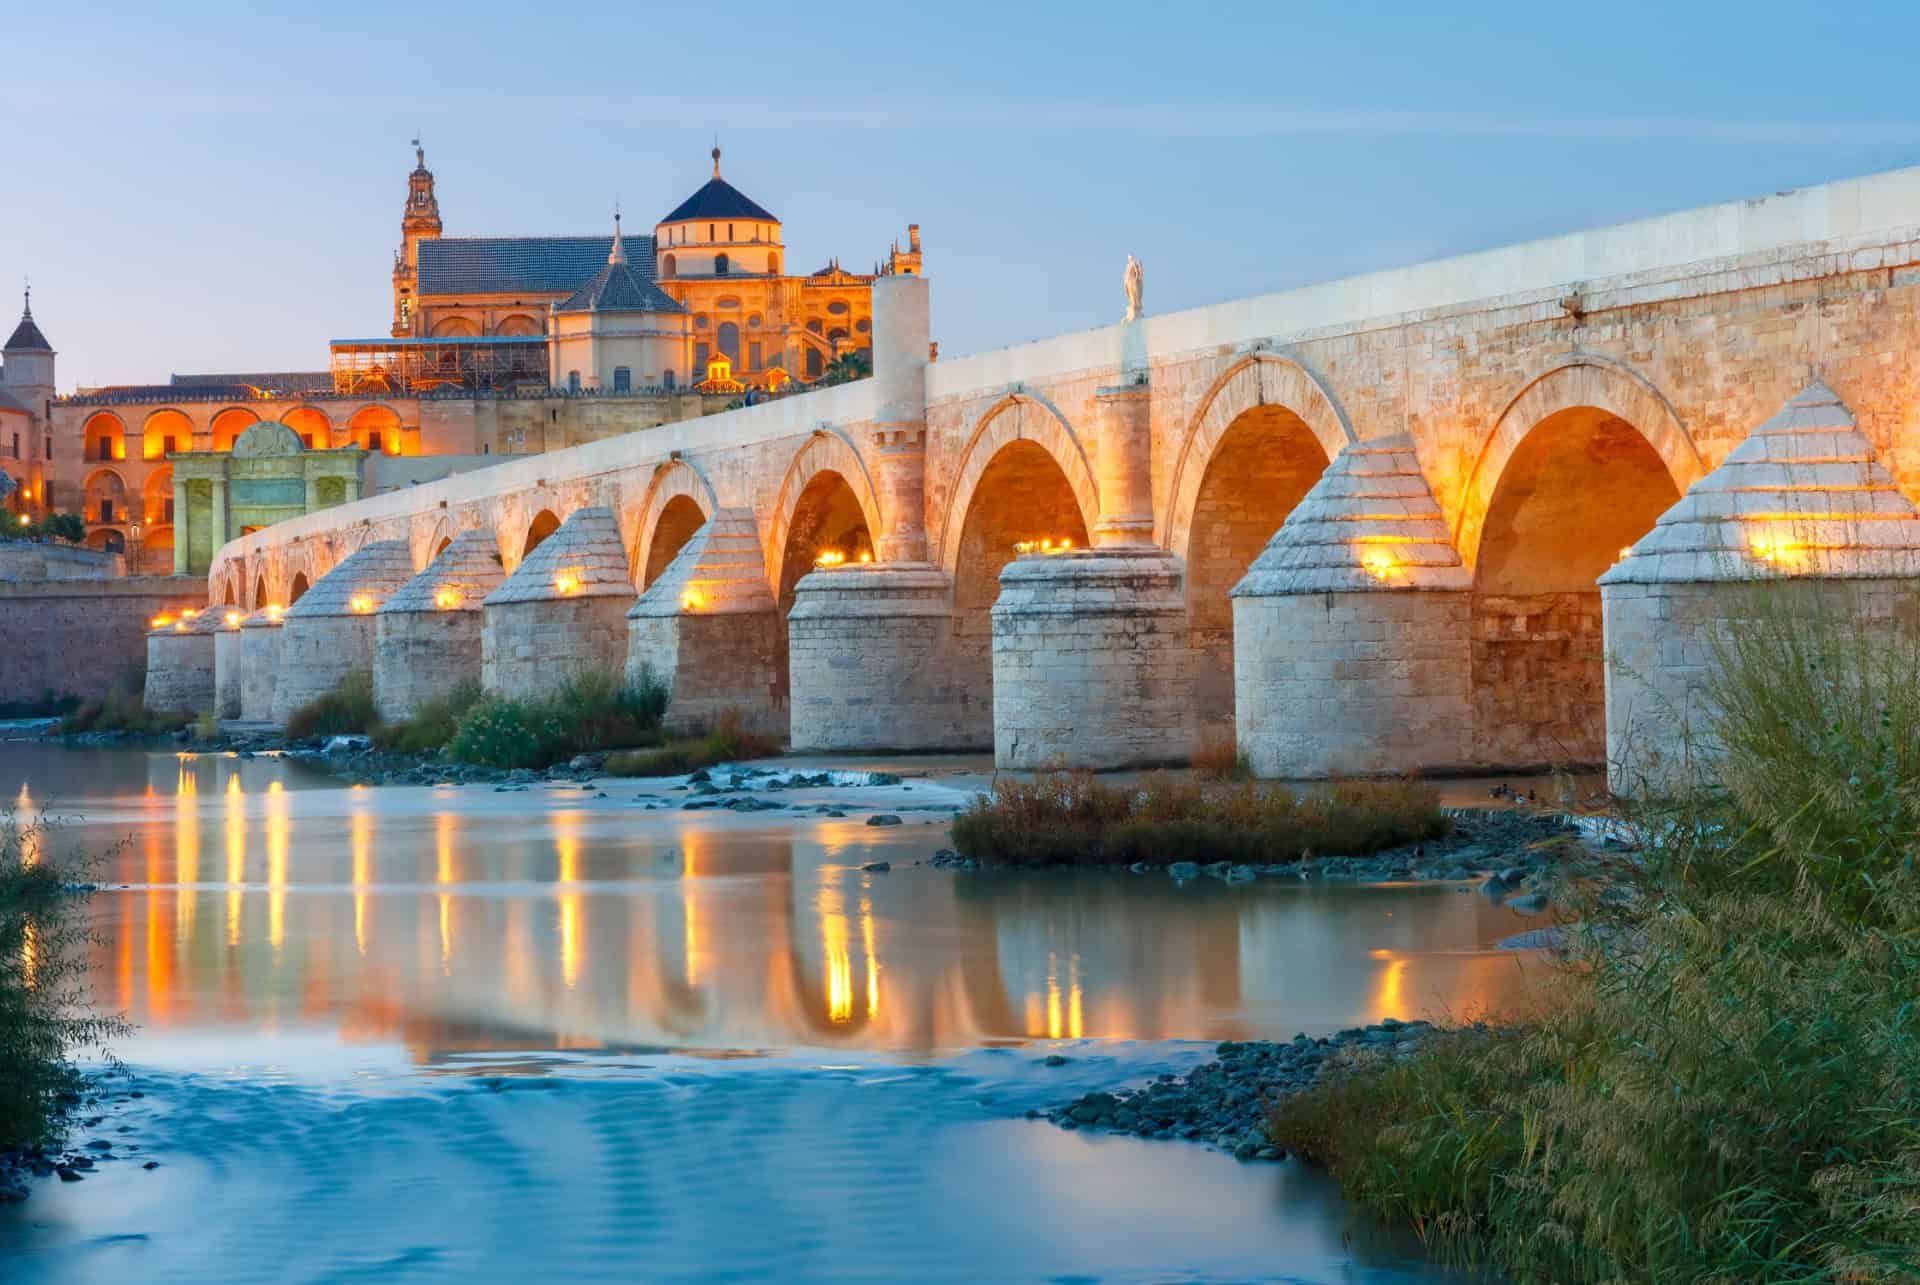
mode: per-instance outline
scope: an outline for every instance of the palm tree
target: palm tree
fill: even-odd
[[[819,382],[824,385],[841,384],[871,377],[872,372],[871,358],[865,350],[848,350],[835,357],[827,367]]]

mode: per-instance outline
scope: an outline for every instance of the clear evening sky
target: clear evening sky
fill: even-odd
[[[173,371],[323,369],[328,338],[385,334],[411,137],[423,135],[449,235],[602,231],[616,199],[639,231],[704,181],[716,132],[729,179],[784,218],[791,268],[809,272],[832,256],[865,271],[912,220],[923,224],[936,337],[952,355],[1117,320],[1125,254],[1144,260],[1148,311],[1161,312],[1499,244],[1920,162],[1920,108],[1911,95],[1920,13],[1911,0],[1791,6],[1761,3],[1443,4],[895,3],[864,5],[461,3],[419,8],[373,4],[42,4],[0,0],[0,321],[10,327],[21,277],[33,278],[36,315],[60,352],[60,385],[162,381]]]

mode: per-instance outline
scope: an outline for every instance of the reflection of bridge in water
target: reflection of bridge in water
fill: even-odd
[[[1506,911],[1444,889],[1400,894],[1201,884],[1171,896],[1156,876],[957,876],[904,866],[903,834],[884,839],[859,822],[800,820],[793,829],[754,830],[555,797],[547,811],[524,811],[526,797],[469,793],[456,804],[415,791],[287,789],[270,763],[153,757],[157,779],[138,804],[133,840],[105,876],[134,888],[99,898],[108,929],[93,959],[100,997],[158,1035],[234,1026],[336,1029],[347,1042],[403,1042],[420,1059],[459,1049],[856,1047],[915,1052],[1033,1038],[1228,1037],[1412,1015],[1438,1001],[1460,1010],[1498,1002],[1516,982],[1513,960],[1465,949],[1508,931]],[[896,862],[890,875],[860,870],[878,854]],[[521,811],[487,810],[503,796]]]

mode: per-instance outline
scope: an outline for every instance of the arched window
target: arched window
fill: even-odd
[[[739,365],[740,349],[739,329],[736,324],[730,321],[721,324],[716,331],[716,343],[719,351],[725,354],[735,365]]]
[[[677,271],[676,256],[669,254],[663,257],[661,268],[661,275],[666,278],[671,278],[675,276]]]
[[[626,366],[616,366],[613,372],[613,391],[618,392],[627,392],[631,390],[631,375],[630,368]]]
[[[568,374],[568,388],[570,392],[577,393],[581,391],[581,378],[579,370],[571,370]]]
[[[729,257],[724,252],[716,255],[714,262],[715,274],[723,276],[729,274]]]

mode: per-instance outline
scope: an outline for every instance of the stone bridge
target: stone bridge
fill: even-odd
[[[277,716],[351,667],[373,665],[380,704],[398,716],[465,675],[502,691],[532,691],[580,668],[651,667],[673,685],[672,718],[697,723],[728,707],[789,733],[795,748],[993,749],[1004,766],[1168,763],[1235,742],[1263,775],[1594,765],[1608,758],[1608,685],[1600,578],[1664,565],[1628,551],[1754,431],[1819,380],[1780,490],[1791,513],[1718,512],[1728,556],[1695,580],[1744,578],[1752,520],[1797,521],[1868,491],[1902,550],[1920,480],[1915,351],[1920,344],[1920,170],[1905,170],[1161,316],[929,364],[927,279],[892,276],[875,285],[874,378],[508,463],[290,520],[224,546],[210,571],[210,600],[258,612],[240,632],[281,631]],[[1902,557],[1830,573],[1885,578],[1911,574]],[[1683,695],[1699,670],[1692,652],[1667,675]]]

